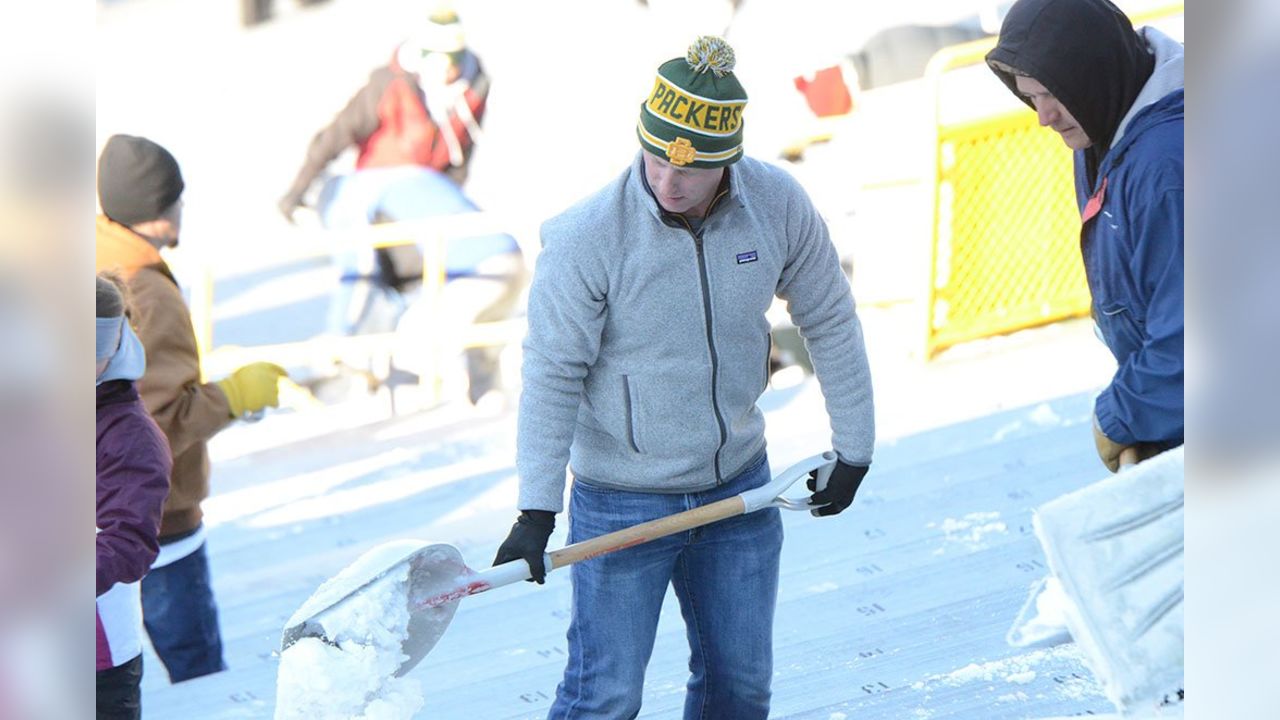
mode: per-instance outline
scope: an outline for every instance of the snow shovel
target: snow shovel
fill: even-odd
[[[476,572],[466,566],[460,553],[453,545],[401,539],[372,549],[322,586],[288,619],[282,635],[281,652],[303,638],[314,637],[334,645],[337,638],[347,637],[339,619],[343,616],[342,605],[388,575],[407,571],[410,620],[401,646],[405,657],[394,676],[399,677],[411,670],[434,646],[446,630],[462,598],[531,578],[531,569],[525,560],[517,560]],[[545,554],[544,563],[547,572],[670,535],[769,507],[816,511],[807,498],[786,498],[782,494],[798,481],[815,474],[817,490],[824,489],[836,462],[836,453],[828,451],[794,464],[763,486],[720,501],[567,546]]]
[[[1055,601],[1042,604],[1057,607],[1054,632],[1076,642],[1107,696],[1126,717],[1149,704],[1158,705],[1183,683],[1184,503],[1184,460],[1182,447],[1167,451],[1136,466],[1137,451],[1121,453],[1119,473],[1040,505],[1033,516],[1033,525],[1057,588]],[[1009,635],[1010,642],[1026,634],[1022,623],[1030,605],[1041,605],[1041,598],[1033,596]]]

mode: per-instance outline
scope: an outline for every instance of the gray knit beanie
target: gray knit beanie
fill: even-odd
[[[98,162],[98,196],[104,214],[113,221],[128,226],[160,218],[181,196],[185,186],[178,163],[170,152],[158,144],[145,138],[126,135],[113,135],[106,143]]]

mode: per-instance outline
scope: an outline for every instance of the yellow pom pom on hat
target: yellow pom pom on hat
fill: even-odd
[[[647,151],[675,165],[699,168],[712,168],[730,165],[742,157],[743,115],[747,100],[746,92],[733,73],[735,62],[734,50],[720,37],[700,36],[689,48],[685,57],[669,60],[660,66],[652,89],[641,108],[637,131],[641,146]]]

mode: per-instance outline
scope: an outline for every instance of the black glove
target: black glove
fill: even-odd
[[[813,494],[810,499],[810,505],[823,506],[810,512],[816,516],[829,516],[839,514],[851,504],[856,492],[870,466],[856,466],[846,464],[838,459],[836,465],[832,472],[824,489]],[[811,492],[816,489],[816,471],[811,473],[806,485]]]
[[[499,548],[493,564],[498,565],[520,559],[527,560],[533,574],[530,580],[543,585],[545,581],[544,555],[549,538],[555,526],[555,513],[541,510],[523,510],[511,530],[507,538]]]

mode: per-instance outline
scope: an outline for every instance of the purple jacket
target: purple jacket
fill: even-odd
[[[145,409],[133,382],[114,379],[97,386],[96,558],[98,609],[98,669],[113,667],[131,659],[137,633],[130,601],[106,597],[113,588],[137,582],[147,573],[159,550],[158,537],[163,505],[168,492],[172,462],[167,440]]]

